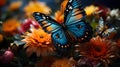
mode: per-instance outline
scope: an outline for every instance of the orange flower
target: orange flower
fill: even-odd
[[[82,50],[81,53],[82,54],[86,56],[91,57],[95,59],[101,60],[105,60],[109,61],[109,58],[112,58],[116,56],[117,54],[117,50],[118,52],[117,48],[118,50],[116,43],[115,42],[111,42],[111,41],[105,39],[98,36],[97,37],[93,37],[90,41],[91,42],[86,43],[84,47],[82,47],[83,52]]]
[[[62,59],[57,60],[50,66],[53,67],[73,67],[75,64],[76,63],[74,59],[73,61],[72,57],[71,59],[64,58]]]
[[[11,10],[16,10],[20,8],[22,4],[22,1],[15,1],[17,2],[13,2],[9,5],[8,9]]]
[[[66,8],[66,7],[68,0],[64,0],[61,5],[61,9],[56,12],[55,15],[55,20],[60,23],[62,23],[64,20],[64,11]]]
[[[110,45],[110,43],[109,42],[105,40],[100,38],[101,37],[97,37],[90,40],[92,41],[89,42],[93,43],[90,45],[92,46],[91,49],[91,55],[96,56],[94,57],[104,56],[104,54],[106,54],[108,49],[108,45]]]
[[[27,52],[29,56],[33,53],[35,52],[37,56],[41,56],[40,55],[44,56],[52,52],[53,50],[53,46],[51,44],[51,34],[48,34],[46,33],[41,29],[36,30],[38,29],[31,29],[31,33],[28,32],[27,35],[23,36],[25,39],[21,40],[27,43],[25,44],[24,48],[27,48],[26,52]]]
[[[46,14],[50,14],[51,10],[48,6],[45,5],[47,4],[40,2],[36,1],[33,1],[29,2],[30,3],[26,6],[25,6],[24,10],[27,16],[30,17],[31,17],[32,13],[35,12],[40,12]]]
[[[3,36],[4,35],[0,34],[0,42],[4,41],[3,40]]]
[[[53,56],[45,56],[47,57],[43,57],[42,60],[36,62],[34,67],[51,67],[52,63],[55,62],[56,58]]]
[[[64,21],[64,15],[61,11],[57,11],[55,14],[55,20],[59,23],[63,23]]]
[[[2,31],[3,31],[8,34],[12,34],[12,35],[16,33],[18,29],[17,29],[20,24],[20,23],[17,19],[13,18],[11,19],[9,19],[4,22],[2,26]]]

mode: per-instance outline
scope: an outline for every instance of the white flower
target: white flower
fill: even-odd
[[[110,11],[110,15],[113,17],[114,17],[118,18],[119,16],[119,12],[120,14],[119,9],[114,9]]]

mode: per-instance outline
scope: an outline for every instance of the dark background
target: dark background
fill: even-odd
[[[108,7],[112,9],[119,8],[120,10],[120,0],[81,0],[84,2],[82,3],[86,2],[85,5],[87,2],[87,5],[89,5],[93,3],[98,3]],[[48,5],[53,6],[54,9],[55,5],[57,5],[59,4],[54,2],[57,2],[55,1],[60,2],[64,0],[38,0],[40,1],[47,2]]]
[[[111,9],[118,8],[120,9],[120,0],[96,0],[93,2],[98,3],[99,3],[111,8]]]
[[[89,3],[89,2],[92,3],[98,3],[106,6],[111,8],[111,9],[115,8],[119,8],[120,10],[120,0],[82,0],[83,2],[86,1]],[[55,5],[55,4],[54,1],[58,1],[59,2],[64,0],[39,0],[40,1],[44,1],[50,4],[54,3],[53,5]],[[54,7],[55,7],[56,6],[54,6]]]
[[[84,7],[89,5],[93,3],[96,3],[101,4],[110,8],[110,9],[114,9],[119,8],[120,10],[120,0],[79,0],[83,2],[82,3]],[[54,11],[55,9],[55,11],[59,9],[60,7],[60,3],[64,0],[40,0],[38,1],[44,2],[50,7],[52,7],[50,8]],[[15,1],[19,1],[17,0],[6,0],[10,3],[6,3],[6,5],[2,7],[0,7],[0,8],[3,12],[6,11],[6,7],[12,2]],[[24,7],[25,6],[29,3],[30,0],[22,0],[23,2],[22,6],[21,6],[20,10],[22,10]]]

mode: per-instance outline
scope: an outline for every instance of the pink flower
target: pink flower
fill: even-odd
[[[29,30],[31,27],[38,28],[40,27],[39,23],[31,19],[25,19],[24,23],[22,23],[19,29],[19,32],[22,33],[23,33]]]
[[[7,49],[1,57],[0,55],[0,61],[3,63],[8,63],[12,61],[14,57],[14,53],[12,51],[8,50]]]

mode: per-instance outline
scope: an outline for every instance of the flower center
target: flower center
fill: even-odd
[[[44,38],[44,36],[40,35],[40,38]]]
[[[96,46],[95,49],[97,52],[101,52],[101,50],[102,50],[100,46]]]

